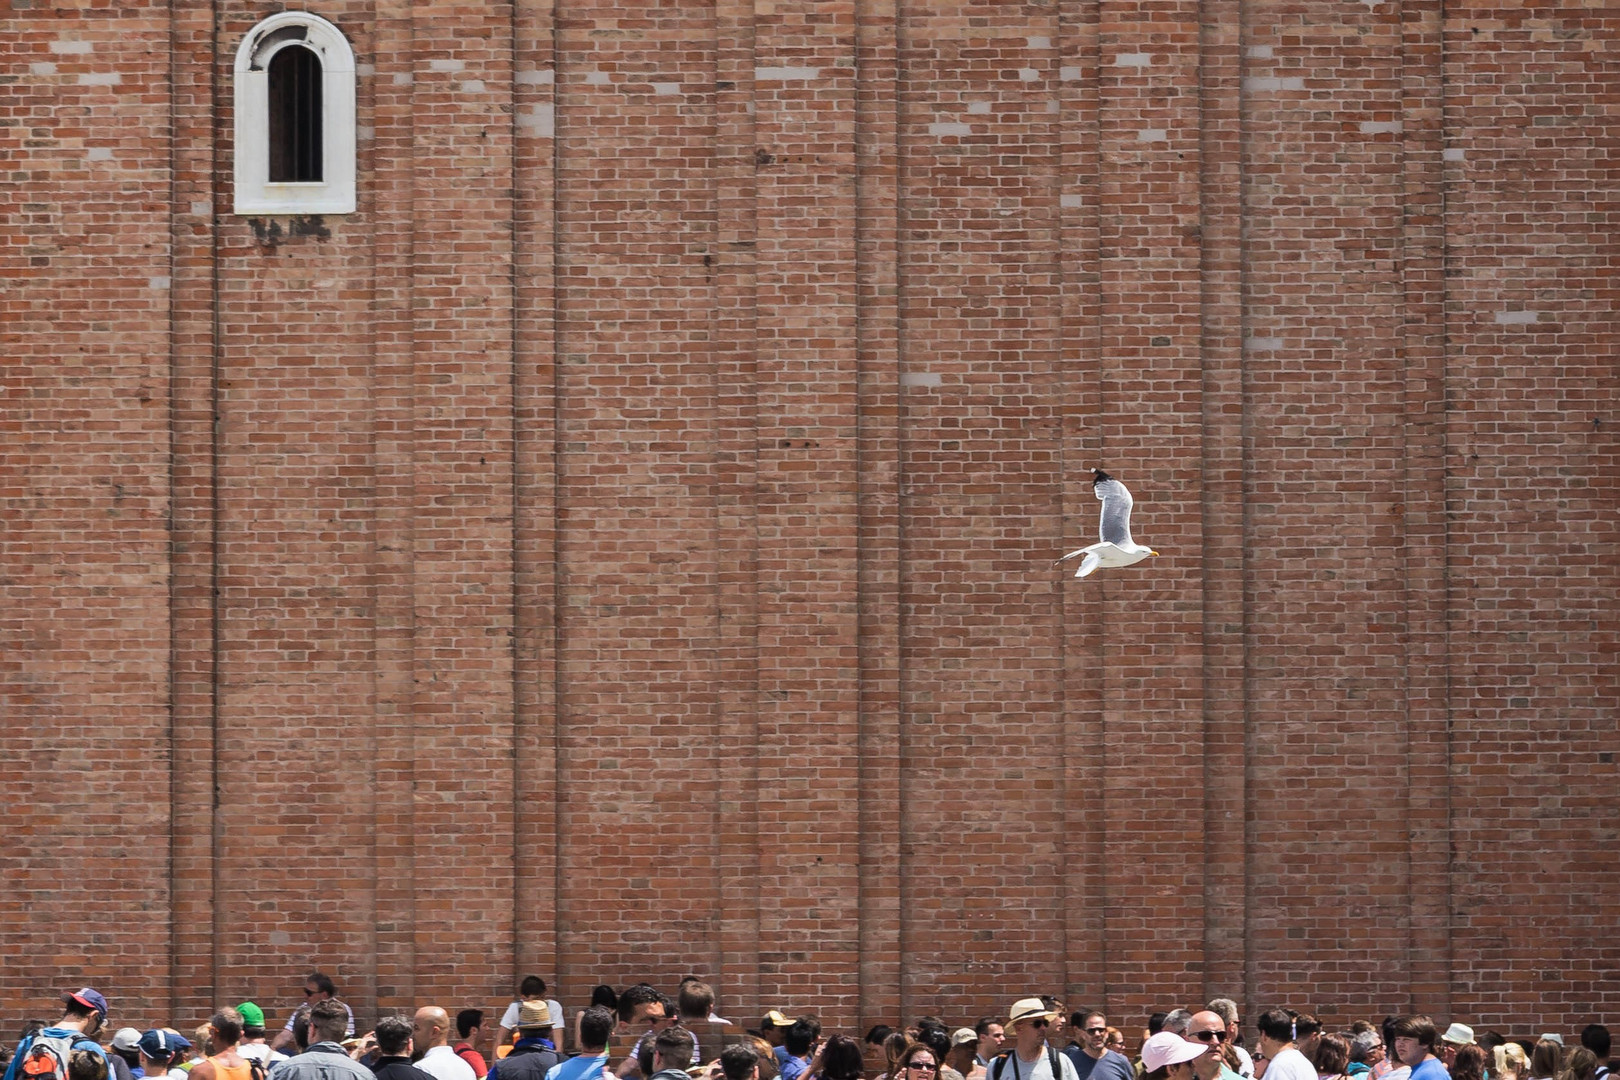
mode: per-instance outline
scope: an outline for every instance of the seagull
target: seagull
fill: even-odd
[[[1159,553],[1132,541],[1128,520],[1134,502],[1126,486],[1100,469],[1094,469],[1093,487],[1095,495],[1103,503],[1100,518],[1100,542],[1064,555],[1056,563],[1061,563],[1079,556],[1084,556],[1075,577],[1087,577],[1101,567],[1119,567],[1128,566]]]

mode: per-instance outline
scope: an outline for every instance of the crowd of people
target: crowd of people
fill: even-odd
[[[1610,1035],[1602,1024],[1589,1024],[1572,1046],[1557,1031],[1522,1039],[1452,1021],[1443,1031],[1427,1016],[1386,1017],[1381,1024],[1360,1020],[1334,1032],[1310,1014],[1274,1008],[1256,1018],[1254,1044],[1246,1044],[1236,1002],[1218,997],[1199,1009],[1178,1008],[1152,1015],[1132,1058],[1129,1037],[1100,1010],[1068,1010],[1052,997],[1031,996],[1014,1001],[1004,1016],[982,1017],[969,1028],[924,1015],[905,1027],[875,1026],[861,1040],[844,1033],[824,1036],[817,1018],[771,1010],[749,1031],[716,1015],[713,989],[695,976],[682,981],[673,998],[644,982],[620,991],[602,985],[570,1020],[539,977],[529,976],[491,1031],[481,1010],[423,1006],[410,1015],[385,1015],[363,1035],[329,977],[315,972],[304,983],[305,1000],[272,1035],[261,1007],[250,1001],[221,1008],[188,1035],[170,1027],[108,1029],[109,1002],[93,987],[63,994],[60,1019],[31,1021],[5,1056],[4,1080],[1609,1080]]]

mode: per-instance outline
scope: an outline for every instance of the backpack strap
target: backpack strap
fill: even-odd
[[[1048,1043],[1047,1049],[1048,1051],[1049,1065],[1053,1080],[1064,1080],[1063,1074],[1061,1068],[1060,1056],[1058,1051]]]

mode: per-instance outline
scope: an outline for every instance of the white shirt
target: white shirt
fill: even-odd
[[[1268,1063],[1265,1073],[1266,1080],[1319,1080],[1317,1073],[1303,1053],[1291,1047],[1282,1051]]]
[[[438,1080],[478,1080],[473,1068],[448,1045],[431,1047],[420,1060],[414,1062],[415,1066],[433,1076]]]
[[[1078,1080],[1074,1067],[1066,1055],[1060,1052],[1056,1055],[1063,1075],[1057,1079],[1052,1076],[1050,1057],[1047,1046],[1040,1047],[1038,1059],[1033,1063],[1022,1060],[1015,1047],[1002,1068],[1000,1080]]]
[[[1232,1048],[1235,1052],[1239,1060],[1239,1066],[1236,1071],[1243,1077],[1252,1077],[1254,1073],[1254,1064],[1251,1056],[1243,1047],[1234,1044]]]
[[[266,1067],[277,1062],[288,1059],[288,1055],[273,1050],[264,1042],[239,1044],[236,1049],[239,1056],[251,1060],[256,1059],[264,1063]]]

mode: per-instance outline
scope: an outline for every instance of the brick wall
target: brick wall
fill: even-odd
[[[359,60],[360,209],[347,217],[246,219],[231,215],[231,56],[271,3],[11,3],[0,26],[4,354],[0,419],[0,699],[9,732],[0,1017],[33,1015],[57,988],[104,985],[121,1022],[194,1024],[214,1002],[252,997],[281,1015],[309,967],[327,969],[363,1015],[428,1001],[495,1008],[534,970],[574,1007],[594,984],[709,974],[733,1018],[810,1009],[844,1030],[930,1011],[967,1021],[1034,990],[1105,1005],[1118,1021],[1225,992],[1254,1012],[1283,1001],[1339,1021],[1415,1008],[1525,1035],[1613,1014],[1616,1002],[1616,507],[1616,16],[1600,7],[1194,0],[1057,2],[321,3]],[[1130,484],[1150,562],[1077,582],[1049,562],[1095,532],[1094,464]]]

